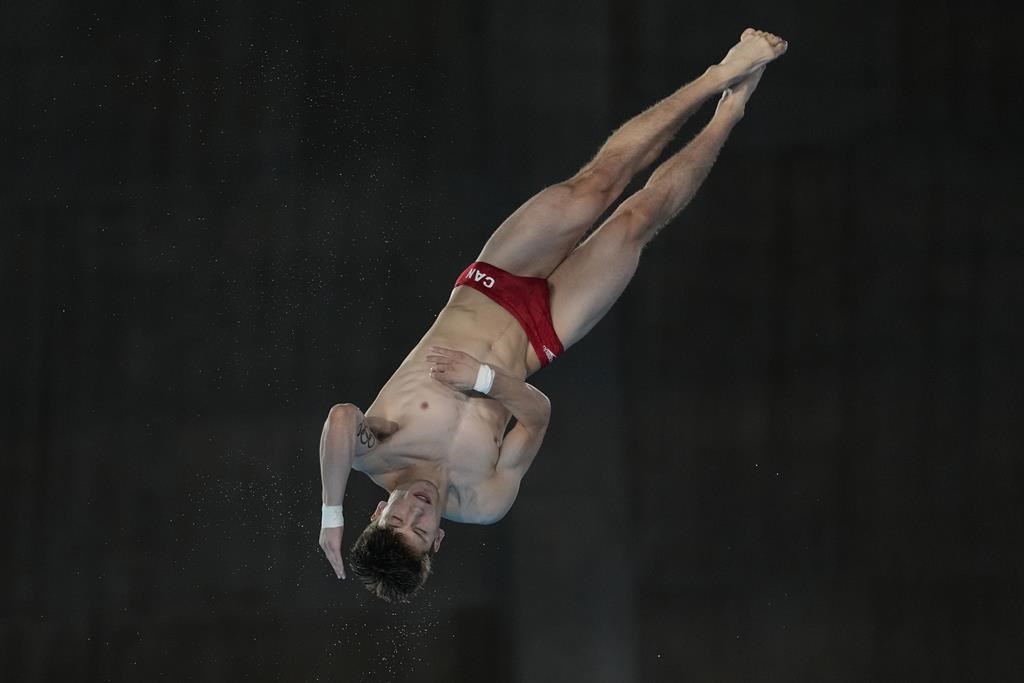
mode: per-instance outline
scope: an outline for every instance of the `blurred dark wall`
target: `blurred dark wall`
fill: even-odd
[[[1024,474],[1021,421],[1024,278],[1020,176],[1019,14],[998,4],[681,4],[658,0],[555,3],[141,3],[113,6],[41,2],[3,9],[1,133],[8,171],[1,187],[4,393],[0,519],[10,558],[0,564],[0,671],[4,680],[350,680],[354,681],[1013,680],[1024,677]],[[538,188],[574,173],[614,127],[719,60],[747,24],[786,35],[792,48],[768,73],[704,187],[690,207],[651,244],[624,299],[587,339],[533,380],[555,404],[548,439],[509,517],[493,527],[452,525],[426,595],[408,609],[383,606],[332,576],[318,546],[318,433],[329,406],[343,400],[366,406],[445,303],[451,283],[502,219]],[[383,492],[354,474],[346,502],[348,543]],[[684,142],[711,115],[709,105],[678,136]]]

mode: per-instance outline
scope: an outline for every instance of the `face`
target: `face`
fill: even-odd
[[[439,497],[437,489],[432,483],[425,481],[417,481],[393,491],[388,501],[381,501],[370,519],[380,526],[393,529],[411,549],[418,553],[424,553],[431,549],[437,552],[444,536],[444,530],[440,528],[441,511],[436,504]]]

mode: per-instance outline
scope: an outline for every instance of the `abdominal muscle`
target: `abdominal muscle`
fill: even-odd
[[[467,287],[457,287],[432,326],[384,386],[373,403],[365,412],[366,416],[384,419],[397,424],[397,430],[379,441],[375,447],[352,465],[387,490],[391,490],[392,474],[414,463],[433,462],[447,470],[450,489],[445,517],[459,518],[460,501],[470,502],[472,487],[485,481],[493,475],[504,433],[511,414],[496,400],[456,391],[431,378],[427,358],[430,346],[441,346],[461,351],[509,375],[524,379],[538,363],[524,332],[514,317],[482,293]]]

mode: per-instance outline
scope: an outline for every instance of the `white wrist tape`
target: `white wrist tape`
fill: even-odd
[[[329,528],[344,527],[344,522],[342,510],[342,505],[332,506],[323,505],[322,509],[321,528]]]
[[[485,364],[481,364],[479,368],[474,388],[475,391],[485,394],[489,392],[492,387],[495,374],[494,370]]]

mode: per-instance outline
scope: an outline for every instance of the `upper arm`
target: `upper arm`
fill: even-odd
[[[491,477],[476,488],[476,501],[478,517],[478,523],[495,523],[505,516],[517,497],[522,479],[539,450],[547,430],[550,404],[544,395],[546,409],[543,423],[529,427],[519,422],[510,430],[503,441],[495,471]]]
[[[472,512],[469,519],[461,520],[479,524],[492,524],[501,520],[512,506],[518,494],[521,477],[512,472],[499,470],[491,477],[474,488]]]
[[[496,470],[499,474],[514,475],[520,479],[529,468],[541,446],[547,429],[547,422],[538,427],[529,428],[518,422],[507,434],[500,449]]]
[[[322,445],[336,445],[341,448],[348,439],[354,439],[352,455],[358,457],[366,454],[376,446],[379,440],[387,438],[398,427],[393,423],[373,417],[367,417],[356,405],[350,404],[338,404],[332,407],[329,413],[322,436]]]

